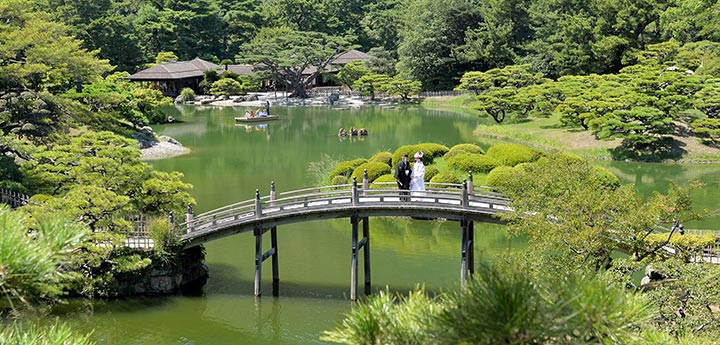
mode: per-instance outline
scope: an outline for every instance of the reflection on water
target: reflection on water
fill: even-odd
[[[286,225],[278,228],[280,296],[273,299],[269,261],[264,267],[261,300],[253,296],[254,262],[254,238],[248,234],[229,237],[206,244],[210,277],[201,297],[136,298],[90,304],[78,301],[59,312],[78,330],[96,329],[94,339],[103,344],[318,344],[321,331],[333,328],[350,306],[348,299],[350,279],[350,223],[348,218]],[[234,117],[245,112],[243,107],[182,107],[174,116],[180,122],[156,128],[156,132],[174,137],[193,151],[187,155],[150,163],[160,170],[184,172],[185,180],[196,186],[191,193],[198,203],[196,210],[202,212],[234,202],[253,198],[256,187],[266,196],[273,180],[279,193],[307,186],[309,179],[306,170],[310,162],[317,161],[325,154],[337,159],[368,157],[379,151],[393,150],[401,145],[423,142],[438,142],[449,146],[465,142],[478,142],[471,133],[482,120],[418,108],[397,107],[393,109],[365,108],[337,111],[326,108],[272,108],[281,118],[270,123],[235,126]],[[457,223],[448,221],[421,221],[402,218],[370,218],[372,282],[376,291],[387,286],[393,291],[408,291],[421,282],[432,292],[458,284],[460,268],[460,231]],[[718,166],[692,167],[602,162],[626,182],[635,182],[646,196],[653,190],[666,191],[669,179],[681,182],[699,178],[710,187],[694,195],[702,207],[718,207]],[[502,226],[477,223],[475,257],[479,259],[508,250],[525,248],[524,240],[507,240]],[[339,127],[367,128],[369,136],[354,140],[337,138]]]

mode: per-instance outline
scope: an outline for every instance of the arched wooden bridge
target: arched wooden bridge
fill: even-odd
[[[260,283],[263,262],[272,256],[273,280],[275,287],[278,281],[277,225],[334,218],[349,218],[351,225],[351,288],[350,297],[353,301],[357,297],[358,257],[360,249],[364,250],[364,273],[366,293],[370,288],[370,251],[369,216],[405,216],[423,219],[442,219],[459,221],[461,233],[461,283],[464,284],[469,274],[473,274],[474,221],[500,223],[494,214],[509,211],[509,200],[488,187],[474,187],[471,174],[469,180],[461,184],[426,183],[426,192],[411,195],[406,191],[399,191],[393,183],[374,183],[370,189],[366,177],[359,187],[357,183],[302,189],[277,194],[273,182],[269,196],[261,196],[258,189],[254,198],[196,215],[189,208],[186,222],[176,225],[188,248],[216,239],[244,232],[252,232],[256,238],[255,265],[255,293],[258,297],[261,293]],[[271,231],[271,248],[266,252],[262,252],[262,236],[267,231]],[[362,238],[358,239],[359,225],[362,221]]]

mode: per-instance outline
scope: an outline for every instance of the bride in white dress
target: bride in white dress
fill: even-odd
[[[425,167],[422,160],[423,153],[419,151],[414,155],[415,160],[415,164],[413,166],[411,180],[410,184],[411,196],[425,196],[424,178],[425,174]]]

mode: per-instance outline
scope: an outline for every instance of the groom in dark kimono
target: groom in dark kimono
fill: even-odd
[[[409,163],[407,160],[408,154],[404,153],[401,160],[398,164],[394,176],[398,184],[399,190],[409,190],[410,186],[411,176],[412,171]],[[410,201],[409,192],[405,192],[401,191],[401,201]]]

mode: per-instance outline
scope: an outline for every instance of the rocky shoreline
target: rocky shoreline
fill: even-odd
[[[142,128],[135,136],[138,142],[138,146],[140,149],[141,155],[140,160],[153,160],[173,157],[184,154],[189,153],[189,149],[183,146],[180,142],[169,136],[157,136],[154,132],[151,127],[147,126]]]

